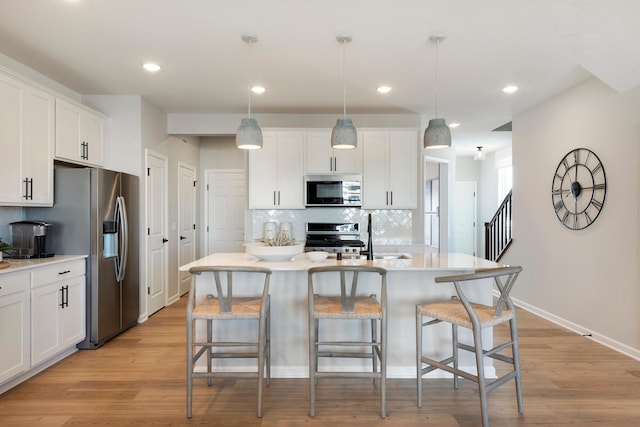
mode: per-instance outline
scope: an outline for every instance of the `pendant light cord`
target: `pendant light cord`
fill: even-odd
[[[343,47],[343,118],[346,118],[346,40],[342,41]]]
[[[248,59],[249,65],[249,74],[248,95],[248,118],[251,118],[251,92],[252,70],[252,45],[253,41],[250,40],[248,43],[249,45]]]
[[[435,118],[438,118],[438,109],[439,87],[439,46],[440,42],[439,39],[436,43],[436,111]]]

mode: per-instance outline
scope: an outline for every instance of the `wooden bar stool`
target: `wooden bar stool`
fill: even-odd
[[[337,377],[373,378],[380,381],[380,413],[382,418],[386,417],[386,352],[387,330],[386,307],[386,269],[370,266],[351,266],[339,265],[314,267],[308,270],[309,334],[309,375],[310,397],[310,416],[315,416],[315,390],[318,378]],[[319,328],[320,320],[335,319],[353,321],[370,320],[371,340],[339,341],[320,341],[319,336]],[[372,360],[372,372],[354,372],[318,370],[318,357],[327,358],[367,358]],[[380,294],[379,302],[375,294],[358,295],[358,285],[363,277],[372,280]],[[321,296],[315,292],[319,284],[333,291]],[[379,340],[377,322],[380,327]],[[370,350],[362,352],[362,348]]]
[[[516,315],[516,309],[509,295],[522,268],[518,266],[478,270],[474,273],[434,278],[436,283],[453,283],[458,296],[446,301],[416,305],[417,359],[417,406],[422,407],[422,376],[438,368],[453,374],[454,389],[458,389],[458,375],[478,383],[481,407],[482,425],[487,427],[489,423],[487,400],[487,393],[510,380],[515,379],[518,409],[521,414],[523,409]],[[434,325],[441,322],[446,322],[452,324],[452,356],[442,360],[436,360],[423,355],[422,342],[422,327]],[[463,289],[462,283],[484,279],[493,279],[499,294],[494,306],[489,306],[470,302]],[[510,340],[499,344],[488,350],[483,349],[482,330],[495,326],[504,322],[510,322]],[[484,370],[484,357],[488,357],[513,365],[513,369],[506,374],[487,383]],[[458,368],[458,348],[475,353],[477,376]],[[472,330],[474,345],[472,346],[458,342],[458,326]],[[503,350],[511,348],[511,356],[500,354]],[[424,316],[433,319],[423,323]]]
[[[192,418],[192,387],[194,378],[207,378],[210,387],[214,377],[243,377],[258,378],[258,393],[257,416],[263,417],[263,384],[266,370],[267,385],[270,383],[270,304],[269,291],[270,269],[257,267],[203,267],[191,267],[192,279],[187,308],[187,417]],[[256,319],[258,328],[257,341],[213,341],[213,322],[234,321],[242,319]],[[257,358],[257,372],[228,372],[212,371],[212,361],[217,358]],[[196,276],[209,273],[213,278],[213,293],[197,294]],[[237,285],[256,284],[251,296],[235,296],[233,289],[234,277]],[[199,320],[206,320],[206,337],[204,341],[194,341],[194,324]],[[195,371],[197,360],[204,355],[207,362],[207,372]],[[244,275],[238,279],[239,274]]]

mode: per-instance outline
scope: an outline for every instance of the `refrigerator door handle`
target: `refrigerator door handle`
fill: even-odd
[[[124,279],[126,272],[128,249],[128,227],[126,205],[124,198],[119,195],[116,199],[115,217],[114,219],[120,226],[121,235],[120,242],[120,247],[115,262],[116,277],[117,281],[121,281]]]

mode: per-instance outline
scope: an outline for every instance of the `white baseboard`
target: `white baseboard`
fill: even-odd
[[[634,359],[640,361],[640,350],[619,342],[608,337],[591,331],[587,328],[550,313],[515,298],[512,298],[516,305],[538,316],[555,324],[594,341],[611,349]]]

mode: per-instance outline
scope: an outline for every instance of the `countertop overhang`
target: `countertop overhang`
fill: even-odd
[[[291,260],[276,262],[269,262],[245,253],[216,253],[202,258],[180,267],[179,271],[186,271],[195,266],[257,266],[270,268],[274,271],[304,271],[317,266],[342,264],[343,265],[372,265],[382,267],[390,271],[416,271],[435,270],[439,271],[454,270],[467,270],[471,271],[480,268],[496,268],[498,264],[491,261],[465,254],[457,253],[416,253],[408,254],[408,258],[384,259],[378,259],[371,261],[360,259],[345,259],[341,261],[330,258],[320,262],[312,262],[303,254],[297,255]]]
[[[87,255],[55,255],[55,256],[43,258],[17,259],[12,259],[4,258],[3,261],[9,263],[9,267],[0,269],[0,274],[12,273],[46,265],[59,263],[77,259],[87,258]]]

